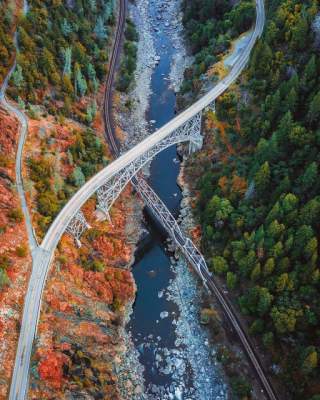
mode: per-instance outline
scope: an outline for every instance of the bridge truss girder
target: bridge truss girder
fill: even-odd
[[[216,112],[216,103],[214,99],[205,109],[205,111],[210,111],[214,113]]]
[[[206,285],[206,280],[203,276],[202,271],[204,270],[208,271],[208,269],[204,258],[193,242],[181,230],[179,225],[174,217],[159,197],[143,178],[138,175],[132,179],[132,184],[143,199],[145,203],[151,210],[154,215],[166,230],[173,241],[174,245],[179,248],[190,263],[196,270],[196,271]]]
[[[132,179],[132,183],[136,190],[141,196],[148,207],[152,210],[153,214],[157,217],[159,221],[165,228],[169,234],[177,233],[182,236],[182,233],[179,226],[177,222],[166,206],[163,202],[145,180],[141,176],[137,175]]]
[[[191,265],[196,266],[198,274],[203,278],[201,279],[205,282],[206,281],[201,271],[203,270],[203,269],[208,271],[207,265],[203,256],[197,248],[190,238],[186,237],[185,242],[183,246],[180,246],[182,251],[191,264]]]
[[[201,148],[203,140],[201,133],[202,112],[200,112],[174,131],[168,136],[148,150],[116,174],[97,190],[97,201],[98,199],[97,209],[103,212],[110,221],[109,210],[125,187],[140,170],[159,153],[163,150],[175,144],[189,141],[189,152],[194,151]]]
[[[86,230],[91,228],[87,221],[86,220],[81,210],[79,210],[71,220],[67,227],[66,231],[69,235],[73,237],[76,243],[79,248],[81,247],[81,243],[80,239],[82,235]]]
[[[113,176],[97,190],[97,210],[100,211],[111,221],[109,211],[116,200],[127,184],[131,181],[140,187],[138,191],[141,189],[141,195],[150,207],[153,201],[157,204],[159,215],[161,215],[161,221],[169,231],[171,226],[171,232],[181,234],[180,229],[174,218],[166,207],[143,179],[133,179],[139,171],[161,151],[175,144],[189,141],[189,152],[196,151],[202,147],[203,140],[201,133],[202,113],[200,112],[174,131],[171,134],[151,148]],[[73,236],[78,247],[81,247],[80,239],[85,230],[90,229],[90,227],[80,209],[71,220],[66,230],[69,235]]]

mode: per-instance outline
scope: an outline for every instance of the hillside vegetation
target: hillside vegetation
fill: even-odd
[[[99,112],[103,96],[102,83],[106,80],[107,65],[115,22],[114,9],[115,3],[111,0],[44,0],[30,0],[27,15],[20,16],[17,32],[18,43],[17,66],[10,82],[9,94],[16,100],[29,117],[29,133],[25,148],[26,162],[27,166],[25,179],[27,191],[31,194],[28,198],[32,204],[33,218],[40,239],[57,214],[76,189],[82,186],[86,180],[107,164],[106,150],[101,141],[101,120]]]
[[[31,144],[35,147],[40,147],[41,151],[35,154],[31,154],[27,160],[29,184],[32,188],[34,208],[37,210],[37,215],[33,222],[36,223],[38,236],[42,237],[57,214],[74,192],[84,184],[86,180],[96,173],[107,164],[106,149],[101,140],[92,129],[75,129],[74,124],[70,121],[65,121],[64,125],[54,124],[49,120],[40,120],[40,128],[37,126],[31,133],[36,137],[41,135],[41,141],[36,140]],[[49,130],[45,127],[50,124],[54,128]]]
[[[16,9],[15,11],[16,6],[14,2],[4,1],[0,1],[0,84],[7,74],[12,62],[14,50],[13,36],[12,34],[16,20],[15,15]]]
[[[185,79],[181,89],[181,94],[190,93],[197,94],[205,81],[205,74],[210,66],[211,66],[221,58],[221,54],[228,50],[233,39],[249,29],[253,24],[255,17],[255,2],[252,0],[245,0],[238,2],[234,7],[229,0],[198,0],[192,1],[188,0],[184,0],[182,6],[184,15],[183,21],[187,38],[190,44],[192,53],[195,57],[195,61],[193,65],[184,72]]]
[[[93,106],[91,103],[75,107],[75,103],[84,96],[96,93],[100,84],[105,78],[108,56],[106,44],[114,21],[112,1],[94,0],[87,1],[81,0],[70,1],[54,0],[31,0],[29,12],[21,19],[18,30],[19,53],[17,57],[17,68],[13,76],[10,93],[13,98],[19,101],[22,106],[27,103],[44,105],[49,113],[75,116],[84,123],[92,113]]]
[[[289,397],[293,399],[319,399],[320,311],[319,299],[320,283],[319,259],[320,191],[319,169],[320,153],[320,11],[319,1],[272,0],[266,2],[267,20],[264,35],[255,47],[247,70],[240,83],[218,99],[216,116],[209,114],[207,121],[209,141],[214,142],[214,148],[206,149],[210,155],[202,165],[203,176],[198,181],[199,198],[197,208],[203,234],[202,244],[213,271],[225,279],[230,290],[237,294],[240,311],[249,318],[251,333],[259,337],[267,353],[271,353],[274,363],[272,370],[284,383]],[[205,31],[208,24],[205,20],[210,13],[206,10],[204,21],[198,16],[196,32]],[[219,26],[230,23],[225,13]],[[217,8],[221,13],[220,1],[215,1]]]
[[[117,89],[122,92],[128,92],[134,81],[134,73],[136,69],[137,53],[137,47],[136,43],[139,39],[137,30],[132,22],[128,18],[126,22],[125,36],[125,40],[123,48],[124,55],[123,53],[119,74],[117,84]]]

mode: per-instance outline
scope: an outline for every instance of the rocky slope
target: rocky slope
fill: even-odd
[[[96,222],[92,217],[95,203],[91,200],[85,207],[85,214],[93,227],[82,240],[83,244],[80,250],[76,249],[72,238],[65,236],[59,246],[44,295],[43,305],[31,371],[30,399],[49,399],[53,397],[61,399],[78,398],[103,399],[107,398],[120,399],[121,387],[126,387],[127,396],[132,392],[142,390],[135,376],[128,371],[118,374],[119,370],[127,355],[127,338],[123,329],[135,297],[135,285],[129,267],[132,256],[133,244],[140,234],[135,228],[133,221],[137,214],[126,192],[122,197],[113,213],[112,224],[105,222]]]

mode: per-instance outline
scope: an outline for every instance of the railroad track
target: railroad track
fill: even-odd
[[[103,115],[105,126],[105,135],[108,142],[110,146],[111,151],[114,157],[118,157],[120,153],[120,144],[114,133],[112,117],[112,96],[114,80],[116,70],[121,51],[121,45],[124,32],[126,17],[127,0],[120,0],[120,4],[118,21],[116,34],[115,41],[112,52],[108,74],[106,82],[106,88],[104,98]]]

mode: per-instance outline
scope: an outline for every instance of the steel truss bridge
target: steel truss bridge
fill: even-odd
[[[108,181],[98,188],[96,192],[97,196],[97,211],[101,211],[111,222],[109,211],[112,206],[122,191],[131,180],[138,192],[148,187],[146,181],[144,186],[138,184],[143,179],[133,179],[145,165],[149,163],[155,156],[163,150],[175,144],[189,141],[189,153],[201,148],[203,139],[201,135],[201,117],[202,113],[200,112],[193,117],[180,127],[139,156],[111,177]],[[80,238],[82,234],[89,226],[85,219],[80,209],[69,223],[66,231],[75,238],[76,242],[80,247]],[[156,214],[160,216],[164,205],[154,192],[153,199],[159,207]],[[169,223],[173,223],[172,218],[166,222],[162,216],[160,219],[164,226],[169,228]],[[149,206],[149,192],[143,198]]]

